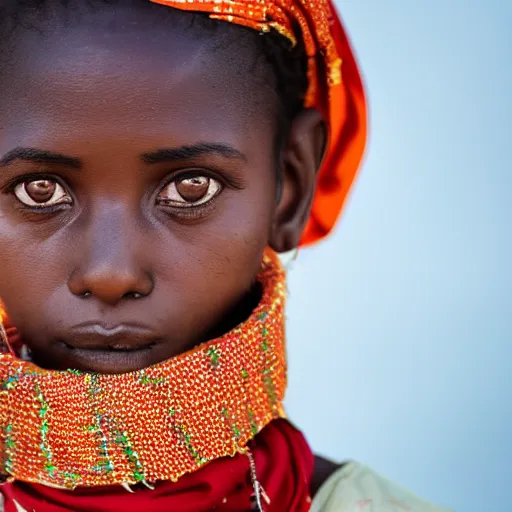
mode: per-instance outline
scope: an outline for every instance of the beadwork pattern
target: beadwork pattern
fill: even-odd
[[[35,365],[8,354],[0,354],[0,470],[7,478],[71,489],[80,486],[149,483],[161,480],[176,480],[185,473],[192,472],[214,459],[246,452],[246,444],[273,419],[285,416],[282,405],[286,386],[286,364],[284,340],[284,303],[286,294],[284,272],[276,255],[267,252],[258,279],[262,285],[262,299],[248,320],[224,336],[201,345],[186,353],[144,370],[120,375],[85,373],[71,370],[63,372],[43,370]]]
[[[170,0],[149,0],[156,3],[183,10],[210,13],[211,18],[220,20],[248,27],[261,32],[269,32],[272,28],[280,33],[294,44],[300,39],[304,41],[305,50],[308,57],[308,90],[305,100],[305,107],[313,106],[318,94],[319,87],[323,86],[322,81],[327,77],[327,88],[341,84],[341,67],[342,61],[338,53],[331,29],[333,18],[331,8],[328,0]],[[319,59],[326,69],[319,70]]]

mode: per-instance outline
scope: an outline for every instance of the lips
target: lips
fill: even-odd
[[[106,326],[101,323],[84,323],[67,330],[65,336],[55,338],[56,355],[59,359],[58,367],[62,369],[74,369],[88,372],[114,374],[136,371],[150,366],[166,358],[165,348],[167,343],[150,328],[142,325],[128,324],[121,324],[113,326]]]
[[[100,323],[88,323],[76,326],[70,330],[70,334],[68,338],[61,341],[70,349],[102,351],[120,351],[127,352],[150,348],[160,342],[151,330],[145,327],[137,325],[123,324],[112,327],[106,327]]]

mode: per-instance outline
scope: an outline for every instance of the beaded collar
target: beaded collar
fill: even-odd
[[[282,405],[286,386],[286,365],[284,339],[284,304],[286,295],[284,272],[276,255],[267,253],[258,279],[263,288],[262,299],[248,320],[224,336],[201,345],[186,353],[143,370],[119,375],[109,375],[68,371],[62,372],[45,370],[7,354],[0,355],[0,471],[6,478],[72,489],[78,486],[128,485],[166,480],[174,481],[215,459],[246,452],[247,443],[272,420],[284,416]]]

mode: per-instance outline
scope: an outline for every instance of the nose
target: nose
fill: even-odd
[[[81,258],[79,264],[70,277],[68,286],[73,295],[83,297],[93,297],[106,304],[115,305],[124,299],[137,299],[150,295],[153,290],[153,280],[150,272],[145,268],[139,256],[141,248],[145,245],[140,243],[137,227],[131,227],[133,221],[118,213],[110,211],[106,214],[99,216],[90,223],[82,240],[84,245],[80,247]]]

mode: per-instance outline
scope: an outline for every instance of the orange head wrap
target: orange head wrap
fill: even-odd
[[[327,123],[329,137],[326,155],[318,176],[317,187],[311,214],[301,241],[301,246],[312,244],[327,235],[334,227],[361,161],[366,141],[366,107],[363,87],[355,59],[343,27],[331,0],[150,0],[177,9],[208,13],[213,18],[249,27],[262,32],[276,30],[294,43],[302,37],[308,58],[308,74],[309,86],[304,106],[319,108]]]

